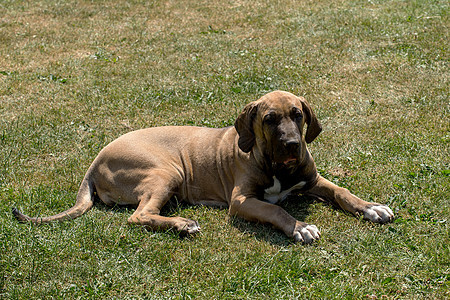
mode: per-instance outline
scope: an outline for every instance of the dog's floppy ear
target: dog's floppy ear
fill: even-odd
[[[235,122],[235,128],[239,135],[238,144],[239,147],[242,151],[247,153],[251,151],[255,143],[255,134],[253,128],[253,122],[256,116],[257,108],[257,103],[253,102],[246,105],[243,110],[237,118]]]
[[[300,98],[302,104],[303,110],[305,113],[307,117],[306,122],[308,126],[307,129],[306,133],[305,140],[307,143],[311,143],[320,133],[322,131],[322,127],[311,107],[307,101],[303,98]]]

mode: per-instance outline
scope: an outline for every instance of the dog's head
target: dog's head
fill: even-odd
[[[306,151],[306,147],[305,143],[310,143],[318,136],[322,129],[320,124],[309,104],[304,98],[296,96],[288,92],[276,91],[265,95],[258,100],[245,106],[242,112],[238,117],[235,123],[235,127],[239,135],[238,145],[241,150],[245,152],[250,152],[254,147],[258,147],[265,156],[269,156],[273,163],[279,163],[287,166],[296,165],[302,160]],[[307,126],[306,134],[302,134],[305,123]]]

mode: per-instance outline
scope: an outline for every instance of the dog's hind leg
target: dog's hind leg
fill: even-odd
[[[200,228],[197,222],[192,220],[180,217],[169,217],[161,216],[160,212],[162,208],[174,194],[174,180],[164,180],[163,178],[159,178],[159,180],[150,180],[151,184],[148,184],[148,191],[142,194],[139,200],[139,204],[135,212],[128,218],[128,223],[132,224],[143,225],[153,230],[162,231],[172,229],[176,230],[182,234],[194,234],[200,231]]]
[[[174,229],[183,234],[194,234],[201,230],[197,222],[192,220],[180,217],[167,217],[159,215],[161,207],[167,202],[168,198],[163,200],[159,195],[154,194],[148,200],[142,200],[134,213],[129,217],[128,222],[131,224],[136,224],[145,226],[153,230],[162,231]]]

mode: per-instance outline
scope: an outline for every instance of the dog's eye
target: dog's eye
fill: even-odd
[[[293,119],[298,121],[302,119],[303,117],[303,115],[301,111],[299,110],[293,110],[293,115],[292,113]]]
[[[276,119],[276,115],[274,113],[270,113],[266,115],[265,114],[263,121],[265,124],[269,125],[275,123]]]

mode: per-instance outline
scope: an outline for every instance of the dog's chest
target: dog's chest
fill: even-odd
[[[300,181],[292,186],[287,188],[285,186],[283,189],[281,181],[275,176],[273,176],[273,182],[274,182],[272,186],[265,189],[264,192],[264,199],[269,202],[273,204],[280,202],[286,199],[286,198],[292,191],[297,190],[298,190],[304,187],[306,183],[305,181]]]

